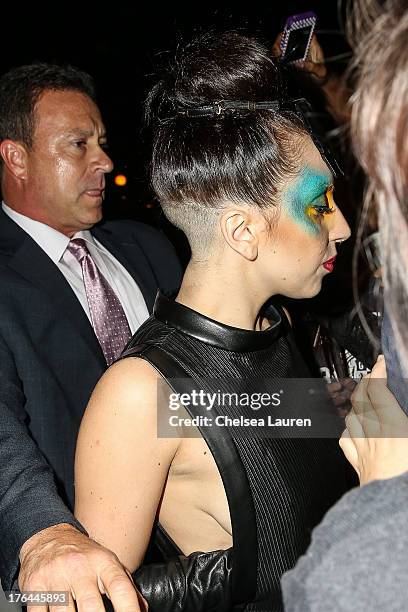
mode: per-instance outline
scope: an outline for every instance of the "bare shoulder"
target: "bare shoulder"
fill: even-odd
[[[169,457],[173,456],[179,442],[176,438],[169,442],[157,436],[159,406],[157,387],[161,376],[149,363],[139,358],[128,358],[116,363],[107,370],[95,388],[82,419],[77,446],[77,460],[85,449],[95,457],[97,453],[96,446],[100,449],[112,449],[111,461],[116,448],[120,454],[132,451],[135,456],[139,457],[140,453],[151,452],[158,448]]]
[[[150,394],[156,388],[157,382],[161,377],[155,368],[148,362],[138,357],[132,357],[118,361],[106,371],[96,386],[92,397],[113,393],[123,401],[129,396],[133,398],[138,397],[143,397]]]
[[[106,379],[112,380],[112,381],[121,379],[125,377],[142,379],[151,382],[155,381],[161,377],[159,373],[149,362],[142,358],[138,357],[129,357],[124,359],[119,360],[106,371],[101,380]]]
[[[111,420],[129,420],[133,422],[143,419],[155,420],[157,415],[157,386],[161,376],[152,365],[140,358],[127,358],[116,363],[107,370],[98,383],[93,392],[87,407],[84,420],[98,418],[99,422],[103,415]]]

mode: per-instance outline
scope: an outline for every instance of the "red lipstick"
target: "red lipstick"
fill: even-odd
[[[336,259],[336,256],[333,257],[326,261],[322,264],[324,268],[330,272],[332,272],[334,268],[334,264]]]

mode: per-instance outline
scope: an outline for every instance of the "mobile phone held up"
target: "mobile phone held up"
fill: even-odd
[[[287,20],[284,28],[280,44],[281,50],[281,58],[288,63],[292,63],[302,61],[307,58],[308,53],[316,23],[317,17],[313,10],[299,14],[290,16]]]

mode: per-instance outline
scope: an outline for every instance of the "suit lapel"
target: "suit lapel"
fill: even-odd
[[[79,301],[63,275],[58,268],[29,235],[19,228],[24,236],[14,255],[9,259],[8,266],[47,295],[48,300],[52,303],[61,317],[70,322],[74,328],[73,333],[79,333],[103,368],[106,368],[106,363],[101,349],[88,318],[85,313]]]
[[[73,325],[74,333],[79,333],[103,368],[106,368],[106,363],[101,349],[88,318],[76,296],[63,275],[58,268],[32,238],[4,213],[0,205],[0,253],[6,254],[7,265],[20,275],[47,295],[48,300],[52,303],[62,317]],[[94,227],[92,232],[96,239],[101,242],[124,267],[129,273],[138,285],[144,297],[148,311],[152,312],[154,301],[157,291],[158,283],[156,277],[149,261],[136,241],[128,242],[122,242],[110,232],[100,227]]]

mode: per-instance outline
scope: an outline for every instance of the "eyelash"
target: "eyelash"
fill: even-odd
[[[317,213],[319,217],[323,217],[326,215],[333,214],[331,213],[335,212],[335,208],[329,205],[329,194],[332,196],[334,190],[334,186],[330,186],[326,191],[324,195],[325,198],[327,203],[324,205],[319,205],[317,204],[312,206],[313,210]]]

